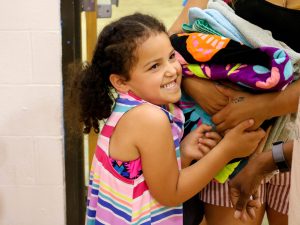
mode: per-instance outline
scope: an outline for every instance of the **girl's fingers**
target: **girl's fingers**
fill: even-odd
[[[211,131],[212,130],[212,126],[205,124],[203,124],[205,132],[205,133]]]
[[[216,132],[206,132],[205,135],[205,137],[212,139],[218,142],[220,142],[222,138],[221,135],[220,135]]]
[[[195,127],[197,128],[189,133],[193,133],[197,135],[203,136],[204,134],[205,133],[211,129],[211,127],[205,124],[200,124],[202,125]]]
[[[263,138],[266,134],[266,132],[261,128],[260,128],[257,130],[259,138]]]
[[[204,145],[210,149],[211,149],[217,145],[217,142],[215,140],[206,138],[205,139],[201,138],[199,138],[199,143],[203,144]]]
[[[199,149],[205,156],[210,150],[210,148],[203,144],[199,143],[198,144]]]
[[[205,154],[202,152],[200,151],[196,153],[193,155],[193,157],[195,160],[199,160],[203,158]]]

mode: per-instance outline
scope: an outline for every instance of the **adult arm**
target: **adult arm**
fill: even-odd
[[[213,115],[212,119],[215,124],[217,124],[217,130],[221,132],[233,127],[241,121],[246,119],[253,118],[255,121],[254,129],[260,126],[262,122],[273,117],[285,115],[289,113],[293,113],[297,111],[298,103],[300,95],[300,80],[298,80],[289,85],[286,89],[282,91],[269,93],[259,94],[251,94],[243,92],[237,91],[221,86],[217,86],[217,89],[222,93],[229,98],[229,104],[227,105],[221,110],[214,115]]]
[[[202,9],[206,8],[208,1],[209,0],[188,0],[185,6],[182,11],[177,18],[169,30],[169,34],[171,35],[175,33],[182,32],[182,28],[181,27],[183,23],[187,23],[188,21],[188,11],[190,7],[195,7],[204,8]]]
[[[210,115],[212,115],[216,113],[226,106],[228,103],[228,97],[222,93],[218,91],[214,82],[210,80],[198,78],[196,77],[186,77],[188,78],[183,78],[182,85],[183,88],[187,94],[195,100],[202,108],[205,111]]]
[[[246,218],[246,214],[252,218],[255,214],[253,210],[250,209],[258,204],[250,201],[250,196],[254,196],[261,182],[265,177],[265,176],[278,169],[273,159],[272,151],[267,151],[257,155],[255,158],[250,160],[247,165],[243,168],[241,172],[236,175],[229,183],[230,187],[230,196],[232,203],[237,211],[235,214],[235,218],[244,220]],[[283,150],[284,156],[290,168],[291,168],[292,155],[293,149],[293,141],[289,141],[283,144]],[[244,178],[247,177],[247,179]]]

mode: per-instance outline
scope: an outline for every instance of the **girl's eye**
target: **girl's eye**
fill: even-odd
[[[175,54],[175,52],[171,54],[169,59],[172,60],[176,59]]]
[[[159,66],[159,64],[157,63],[153,65],[150,67],[150,70],[154,70],[158,68]]]

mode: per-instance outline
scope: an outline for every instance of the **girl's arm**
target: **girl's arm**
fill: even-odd
[[[202,9],[206,8],[208,1],[209,0],[188,0],[188,1],[184,8],[173,24],[169,30],[169,34],[172,35],[172,34],[182,32],[182,28],[181,27],[183,23],[187,23],[188,21],[188,11],[190,7],[195,7],[204,8]]]
[[[254,129],[260,126],[263,121],[274,117],[296,112],[297,110],[300,94],[300,79],[291,84],[286,89],[282,91],[255,95],[238,91],[233,90],[222,86],[217,86],[217,89],[223,94],[229,98],[229,104],[213,116],[212,119],[215,124],[217,124],[217,130],[221,132],[231,128],[240,122],[246,119],[253,118],[255,121]]]
[[[133,109],[128,113],[127,118],[135,121],[135,127],[132,127],[130,132],[136,140],[136,146],[141,156],[142,161],[143,173],[150,191],[154,198],[164,205],[173,206],[178,205],[191,197],[201,190],[223,167],[227,163],[233,158],[248,155],[255,149],[264,134],[262,131],[250,132],[244,130],[253,125],[248,121],[246,121],[230,131],[226,135],[221,142],[206,155],[203,159],[192,165],[180,171],[177,164],[170,124],[167,117],[164,112],[156,107],[146,104],[141,106],[137,110]],[[186,142],[184,147],[189,147]],[[197,128],[194,132],[200,132]],[[239,142],[231,140],[241,140]]]

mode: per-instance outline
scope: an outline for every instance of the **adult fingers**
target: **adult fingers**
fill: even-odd
[[[260,208],[262,204],[260,200],[261,194],[259,187],[252,195],[252,199],[253,199],[249,204],[249,205],[254,207],[256,208]]]
[[[242,222],[246,222],[248,219],[246,211],[244,209],[243,211],[235,210],[234,214],[234,218],[237,219],[241,220]]]
[[[238,188],[232,187],[232,183],[230,182],[229,181],[229,186],[230,200],[232,204],[234,207],[235,209],[235,207],[240,195],[240,192]]]
[[[226,109],[222,109],[222,110],[217,112],[217,113],[212,116],[212,119],[213,123],[218,125],[219,124],[225,121],[226,115],[227,114],[225,110]]]
[[[224,121],[219,124],[216,125],[216,130],[221,133],[229,129],[237,127],[238,130],[244,131],[250,128],[254,124],[254,120],[252,119],[247,119],[249,120],[244,120],[244,121],[237,124],[233,122],[228,121]]]
[[[217,125],[216,124],[216,129],[217,131],[222,133],[223,132],[227,130],[228,128],[228,126],[226,122],[223,122],[221,123]]]
[[[245,192],[240,192],[240,195],[236,203],[235,208],[240,211],[241,211],[245,210],[248,203],[250,199],[250,194],[244,193]]]
[[[256,214],[254,208],[254,207],[247,206],[246,210],[248,215],[250,218],[251,220],[252,218],[252,220],[256,218]]]
[[[261,207],[260,195],[260,191],[259,189],[255,191],[253,195],[252,193],[252,200],[249,201],[246,208],[248,216],[252,219],[255,219],[256,215],[255,210],[256,209]]]

